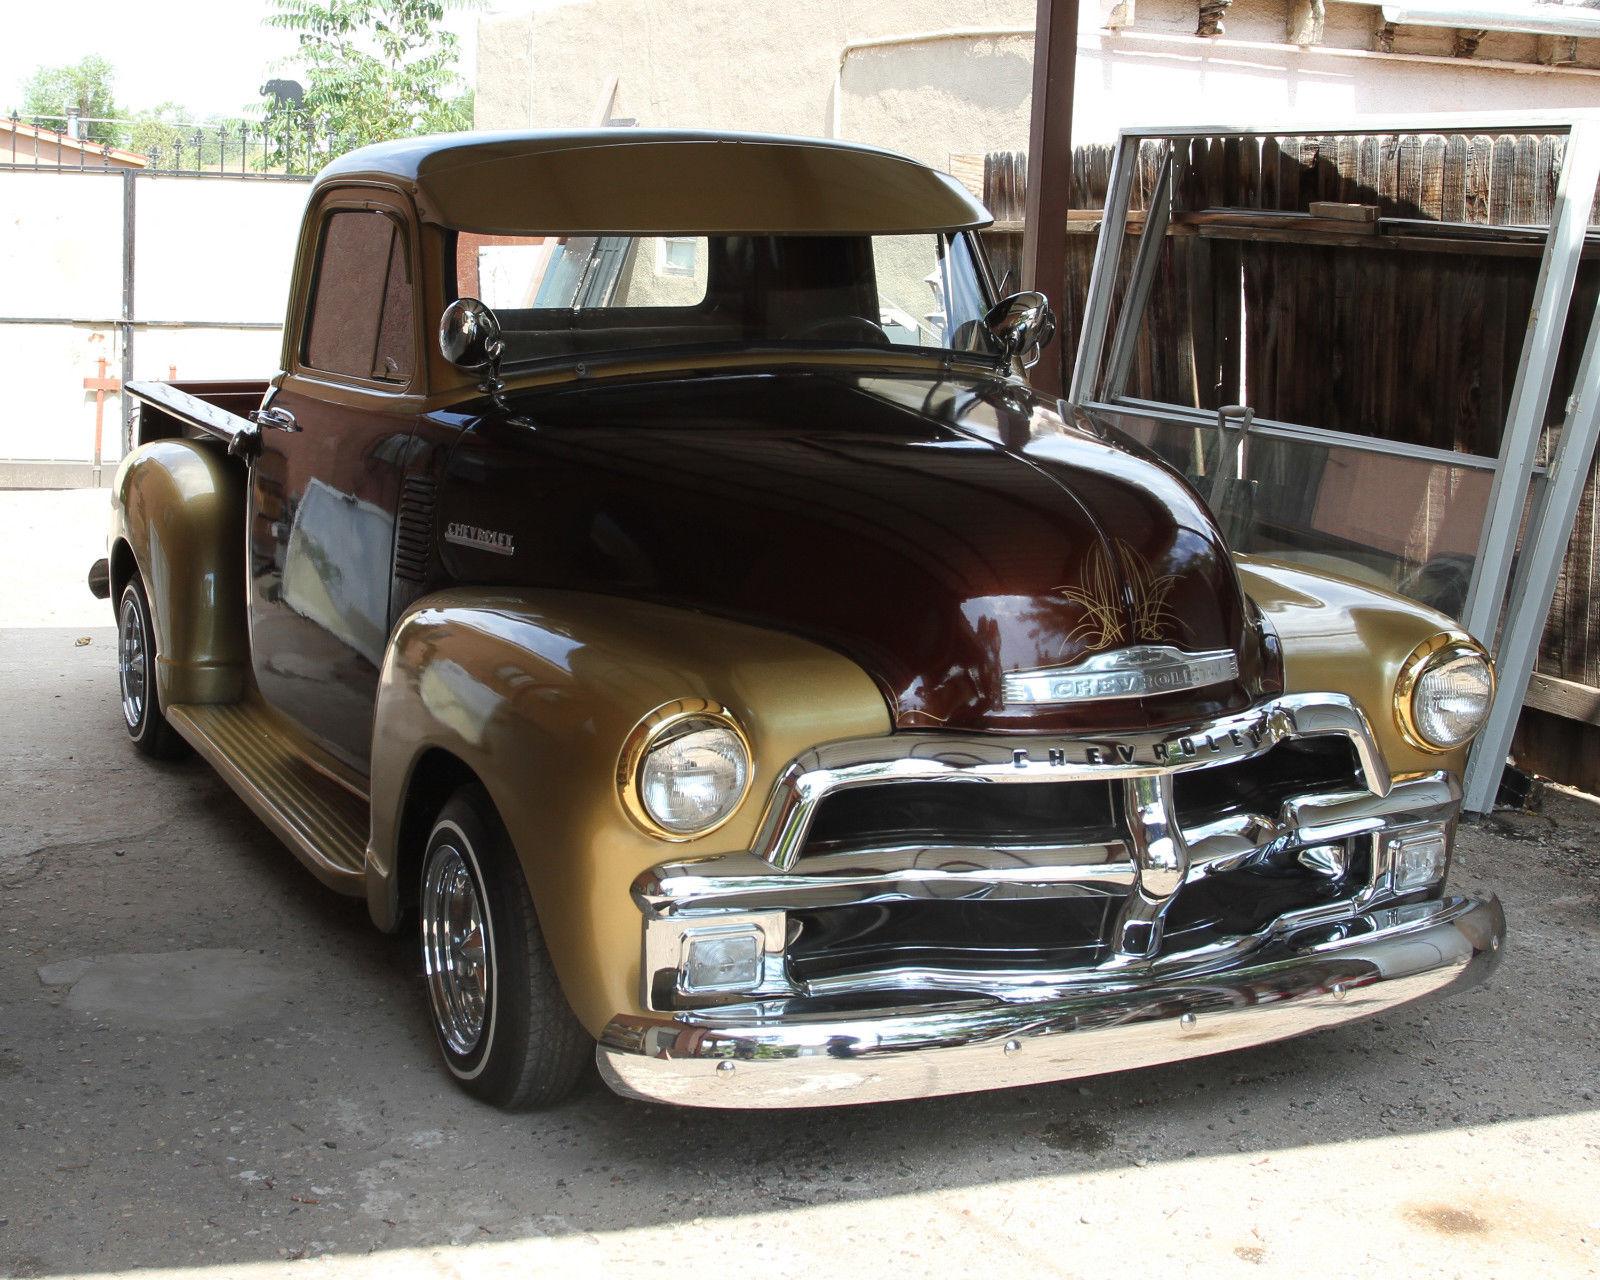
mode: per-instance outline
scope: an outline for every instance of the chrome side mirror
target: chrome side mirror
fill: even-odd
[[[475,373],[489,372],[492,377],[504,349],[499,321],[492,310],[476,298],[460,298],[448,304],[441,317],[439,331],[440,349],[446,360],[462,370]]]
[[[996,303],[984,316],[984,325],[1000,353],[1008,363],[1020,362],[1023,368],[1030,368],[1038,362],[1043,348],[1055,336],[1056,320],[1044,294],[1034,291],[1024,291],[1009,296]]]

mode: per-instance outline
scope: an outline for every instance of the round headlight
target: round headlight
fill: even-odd
[[[728,713],[714,704],[687,700],[665,705],[643,719],[630,735],[619,762],[619,788],[628,813],[642,828],[662,838],[679,840],[705,834],[729,820],[745,796],[751,783],[750,749],[744,735]]]
[[[1431,751],[1447,751],[1470,742],[1486,721],[1494,695],[1494,672],[1487,657],[1472,641],[1460,636],[1440,636],[1417,648],[1404,666],[1396,692],[1396,712],[1403,732],[1416,745]]]

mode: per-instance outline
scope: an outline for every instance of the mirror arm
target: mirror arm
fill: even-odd
[[[512,411],[504,396],[505,384],[500,375],[501,345],[497,343],[483,381],[478,384],[478,389],[487,394],[498,409],[509,415]]]

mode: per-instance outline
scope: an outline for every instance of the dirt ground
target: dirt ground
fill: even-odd
[[[457,1093],[435,1063],[412,938],[378,935],[360,904],[321,889],[201,762],[155,767],[124,742],[116,702],[110,610],[80,585],[103,530],[104,494],[0,493],[0,1183],[0,1277],[104,1274],[416,1276],[589,1274],[980,1275],[1008,1266],[1035,1275],[1575,1276],[1600,1274],[1600,808],[1585,798],[1547,792],[1542,810],[1465,826],[1452,878],[1457,888],[1500,893],[1510,922],[1507,956],[1491,984],[1457,999],[1280,1045],[1089,1081],[950,1099],[807,1113],[693,1113],[621,1101],[596,1083],[557,1111],[510,1118]]]

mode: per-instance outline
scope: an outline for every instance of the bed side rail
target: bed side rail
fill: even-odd
[[[143,444],[157,439],[209,437],[229,441],[240,432],[253,429],[248,415],[257,407],[268,386],[267,382],[223,381],[188,381],[180,383],[153,381],[135,381],[127,383],[126,392],[139,404],[134,426],[134,444]]]

